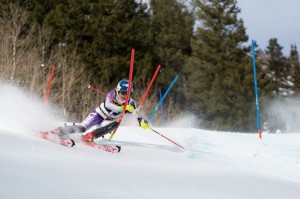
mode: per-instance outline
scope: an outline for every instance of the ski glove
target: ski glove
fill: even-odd
[[[125,111],[127,113],[133,113],[135,109],[132,105],[127,105]],[[119,112],[122,112],[124,108],[124,104],[123,106],[119,106]]]
[[[140,126],[144,129],[148,129],[149,127],[149,125],[147,121],[141,118],[138,118],[139,123],[139,127]]]

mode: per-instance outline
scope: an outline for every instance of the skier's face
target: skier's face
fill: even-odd
[[[125,90],[125,96],[123,92],[123,95],[119,90],[117,93],[117,98],[116,96],[118,103],[123,104],[126,100],[126,96],[127,92]]]

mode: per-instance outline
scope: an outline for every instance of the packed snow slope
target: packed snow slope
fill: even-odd
[[[47,130],[63,124],[58,118],[53,117],[49,110],[44,110],[42,103],[28,97],[17,89],[12,93],[12,88],[0,87],[0,111],[0,199],[31,199],[35,198],[52,199],[80,199],[84,198],[95,199],[129,199],[136,198],[151,199],[156,198],[185,199],[268,199],[300,199],[300,134],[264,134],[261,142],[256,134],[248,134],[228,132],[215,132],[192,128],[168,127],[162,128],[154,127],[157,131],[187,148],[186,152],[150,130],[144,130],[136,126],[124,125],[120,127],[114,138],[110,143],[116,143],[122,146],[120,154],[113,154],[78,144],[71,149],[35,136],[31,132],[36,129]],[[101,139],[96,142],[110,142]]]

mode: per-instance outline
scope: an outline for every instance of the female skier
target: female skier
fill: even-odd
[[[95,109],[83,120],[81,124],[72,126],[60,127],[53,131],[62,138],[69,137],[69,134],[76,133],[84,133],[81,137],[82,140],[89,142],[93,142],[94,140],[111,132],[118,128],[119,124],[117,121],[118,120],[118,116],[122,113],[126,99],[127,91],[129,84],[129,80],[121,80],[115,89],[111,90],[107,93],[106,97],[102,103]],[[148,123],[143,117],[136,112],[136,104],[134,100],[129,96],[126,108],[125,113],[135,113],[140,126],[144,129],[149,129]],[[130,90],[130,95],[133,91],[133,86],[131,83]],[[93,130],[86,132],[88,130],[92,128]]]

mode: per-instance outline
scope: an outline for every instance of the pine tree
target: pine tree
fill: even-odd
[[[291,45],[290,55],[289,58],[289,62],[291,70],[290,72],[293,80],[293,87],[294,95],[299,95],[300,93],[300,71],[299,54],[296,45]]]
[[[67,49],[77,49],[80,55],[82,61],[86,66],[87,71],[93,78],[91,83],[101,84],[103,86],[110,86],[121,79],[128,77],[128,72],[131,48],[136,49],[135,64],[140,64],[150,66],[151,56],[148,52],[149,36],[149,17],[146,11],[147,5],[137,3],[133,0],[121,0],[117,1],[111,0],[101,2],[94,0],[84,1],[74,0],[58,4],[47,16],[44,22],[55,30],[55,39],[53,42],[57,45],[62,43],[67,45]],[[139,67],[137,73],[143,73],[145,68]]]
[[[235,0],[194,0],[194,6],[196,7],[199,24],[195,37],[192,41],[192,48],[193,52],[190,61],[190,66],[188,79],[189,87],[186,91],[186,95],[191,104],[191,108],[201,115],[205,122],[206,127],[215,129],[230,130],[241,130],[245,131],[254,130],[253,120],[255,122],[255,116],[253,82],[252,68],[250,64],[251,57],[247,56],[251,50],[247,47],[243,47],[248,40],[248,36],[246,34],[242,19],[238,19],[237,15],[241,12]]]
[[[290,72],[290,68],[288,64],[287,58],[283,55],[282,51],[283,47],[279,45],[277,39],[273,38],[269,40],[269,44],[267,47],[266,53],[268,57],[268,61],[269,69],[271,75],[272,81],[271,92],[275,94],[277,97],[282,96],[287,96],[291,95]]]
[[[184,105],[186,100],[184,98],[183,91],[185,83],[184,78],[185,69],[186,65],[186,61],[191,52],[190,40],[191,40],[193,33],[193,29],[194,19],[191,12],[188,10],[186,5],[176,0],[150,0],[151,23],[153,46],[153,65],[162,64],[162,69],[158,79],[159,84],[163,91],[167,89],[173,78],[178,74],[180,78],[178,81],[182,83],[176,83],[172,91],[176,92],[175,101],[177,107]]]
[[[274,130],[279,129],[284,130],[286,125],[286,120],[281,116],[282,112],[281,108],[277,104],[283,105],[288,103],[288,101],[295,92],[294,74],[296,73],[294,66],[297,64],[295,60],[297,56],[296,51],[292,47],[291,54],[289,61],[283,54],[282,51],[283,47],[279,44],[276,38],[271,38],[267,47],[266,54],[266,65],[265,76],[263,80],[264,84],[261,88],[262,98],[262,114],[264,121],[268,121]]]

